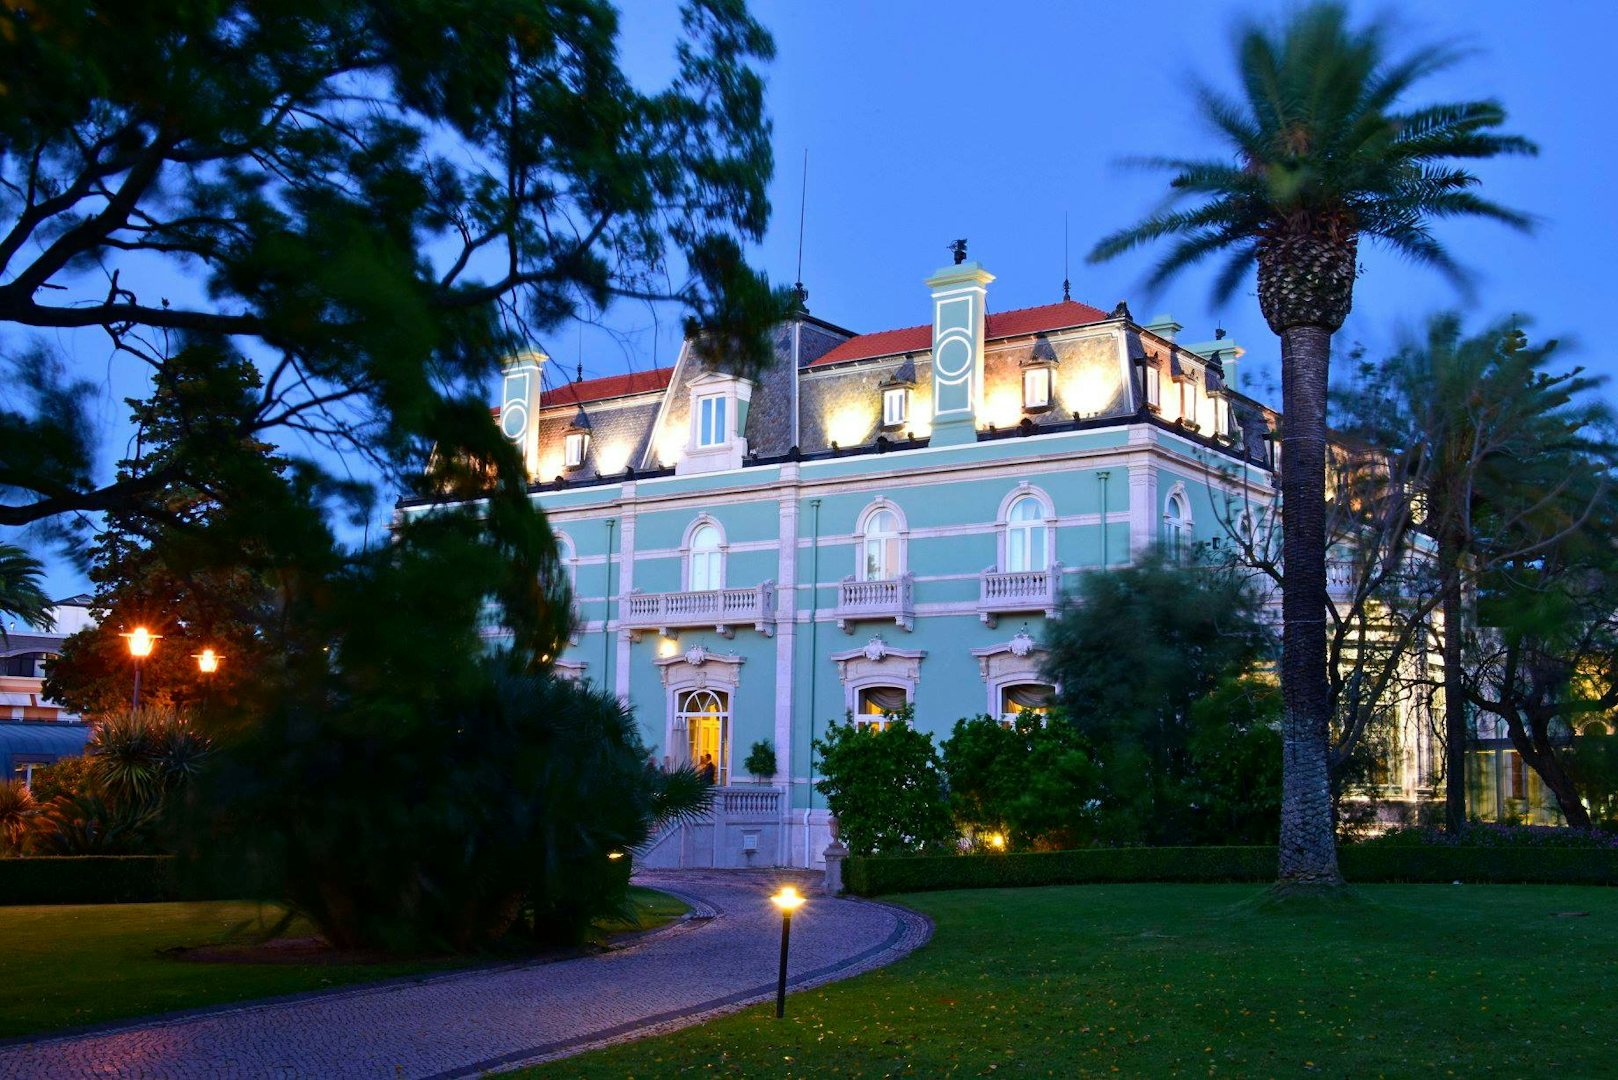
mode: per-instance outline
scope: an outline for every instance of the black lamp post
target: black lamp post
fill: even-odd
[[[789,885],[783,887],[780,892],[771,897],[771,901],[781,910],[783,917],[776,1003],[776,1017],[783,1018],[784,1013],[791,919],[794,911],[805,903],[805,898],[798,893],[795,887]]]

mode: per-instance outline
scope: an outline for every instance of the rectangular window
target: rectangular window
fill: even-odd
[[[712,447],[722,445],[727,441],[726,420],[726,397],[716,395],[699,398],[698,403],[698,433],[697,446],[702,447]]]
[[[908,420],[908,389],[902,387],[886,389],[883,394],[883,427],[898,427]]]
[[[565,467],[574,468],[581,466],[584,461],[587,435],[581,433],[571,433],[565,436]]]
[[[1180,384],[1181,397],[1180,410],[1182,420],[1189,426],[1197,426],[1197,390],[1194,377],[1188,375]]]
[[[1520,754],[1514,750],[1509,753],[1509,780],[1510,798],[1517,800],[1526,800],[1528,795],[1527,778],[1525,764]]]
[[[1147,364],[1142,369],[1145,388],[1146,403],[1151,409],[1156,410],[1160,408],[1160,371],[1155,365]]]
[[[1221,397],[1214,399],[1211,403],[1215,418],[1216,434],[1223,437],[1227,437],[1231,435],[1230,411],[1229,402]]]
[[[1046,408],[1051,404],[1051,373],[1049,368],[1033,368],[1023,372],[1023,386],[1024,408],[1028,410]]]
[[[883,730],[899,720],[908,701],[908,693],[901,687],[869,687],[859,691],[857,697],[857,708],[854,713],[854,724],[859,727]]]

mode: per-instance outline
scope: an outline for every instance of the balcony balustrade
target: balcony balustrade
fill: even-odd
[[[907,631],[912,630],[914,625],[914,590],[913,575],[906,573],[894,579],[859,581],[850,576],[843,579],[839,586],[836,616],[839,629],[851,634],[855,621],[892,619],[898,626]]]
[[[995,627],[999,615],[1025,613],[1055,614],[1060,597],[1061,565],[1054,562],[1048,569],[1033,571],[1000,571],[992,567],[985,570],[980,576],[979,614],[984,626]]]
[[[773,635],[776,604],[775,583],[770,581],[755,587],[664,593],[645,593],[633,592],[624,598],[621,609],[621,624],[633,634],[654,629],[666,636],[681,628],[712,628],[723,637],[732,637],[735,626],[751,624],[755,630],[768,637]]]

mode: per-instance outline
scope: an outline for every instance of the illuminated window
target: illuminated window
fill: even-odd
[[[873,512],[867,519],[863,535],[860,579],[866,581],[880,581],[895,578],[900,572],[900,537],[897,515],[886,509]]]
[[[1216,435],[1223,437],[1230,437],[1232,433],[1232,420],[1229,402],[1221,395],[1212,399],[1211,406],[1214,414]]]
[[[694,768],[713,784],[723,787],[729,780],[729,696],[722,691],[700,689],[679,693],[674,721],[675,732],[671,744],[685,753],[687,759],[684,763]]]
[[[909,390],[904,387],[887,388],[883,393],[883,427],[898,427],[908,421],[908,404]]]
[[[712,447],[722,445],[727,441],[726,420],[726,398],[720,394],[698,398],[698,418],[697,441],[698,447]]]
[[[908,703],[908,694],[903,688],[879,686],[864,688],[858,691],[854,720],[856,726],[882,730],[897,722],[903,709]]]
[[[1023,372],[1023,391],[1024,409],[1029,410],[1048,408],[1051,403],[1051,369],[1043,367],[1029,368]]]
[[[1145,398],[1147,406],[1154,411],[1159,410],[1161,405],[1161,373],[1154,359],[1142,362],[1142,378],[1144,386]]]
[[[1034,683],[1007,685],[1001,690],[1000,713],[1001,722],[1010,725],[1024,713],[1032,713],[1043,719],[1049,715],[1052,689],[1049,685]]]
[[[1523,759],[1517,751],[1513,750],[1509,754],[1509,782],[1510,798],[1517,800],[1526,800],[1528,796],[1527,773]]]
[[[584,463],[589,437],[587,433],[579,432],[566,434],[564,442],[564,455],[565,467],[570,468],[580,467]]]
[[[721,539],[718,529],[709,524],[702,524],[691,534],[689,560],[689,590],[694,591],[709,591],[723,588],[723,553],[721,549]]]
[[[1184,378],[1179,380],[1180,400],[1180,415],[1183,422],[1189,426],[1197,426],[1197,389],[1194,375],[1188,373]]]
[[[1006,541],[1006,569],[1011,572],[1043,571],[1047,568],[1046,531],[1044,509],[1038,499],[1025,495],[1013,504],[1008,515]]]

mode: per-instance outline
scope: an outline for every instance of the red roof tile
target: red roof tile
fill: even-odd
[[[542,395],[541,407],[550,407],[595,401],[665,390],[671,381],[673,368],[667,367],[647,371],[608,376],[570,383],[554,389],[545,390]]]
[[[1053,304],[987,314],[986,339],[994,340],[1072,327],[1104,320],[1110,316],[1089,305],[1069,300]],[[855,336],[813,361],[811,367],[930,349],[932,329],[930,324]]]

